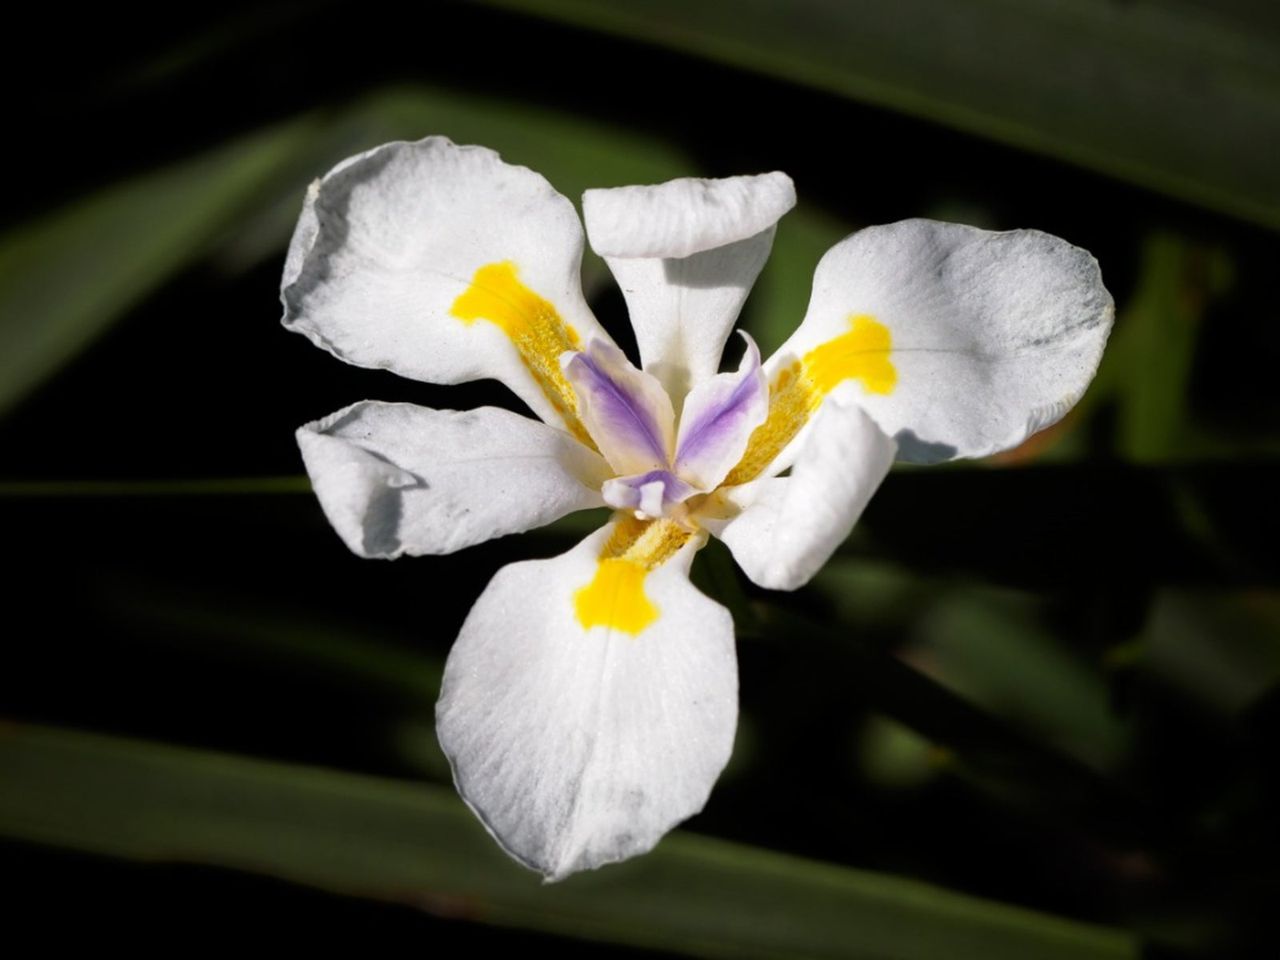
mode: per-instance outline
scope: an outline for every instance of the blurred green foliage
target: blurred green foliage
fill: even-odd
[[[274,178],[305,135],[305,125],[293,124],[261,133],[159,172],[144,175],[80,201],[4,235],[0,240],[0,391],[0,413],[67,363],[106,327],[203,252],[217,233],[246,215],[261,198],[264,183]]]
[[[8,729],[0,743],[0,774],[10,786],[0,797],[0,827],[13,836],[146,860],[180,855],[205,862],[259,871],[348,893],[425,904],[487,921],[733,958],[892,956],[906,960],[951,955],[1062,960],[1135,957],[1134,945],[1124,935],[982,901],[901,879],[839,868],[693,836],[673,836],[653,854],[600,875],[576,878],[553,887],[533,883],[499,852],[450,790],[40,728]]]
[[[638,0],[628,3],[596,3],[589,0],[495,0],[496,4],[685,50],[738,66],[821,88],[1080,164],[1274,227],[1280,226],[1280,171],[1272,160],[1280,146],[1280,64],[1275,55],[1280,19],[1270,5],[1157,2],[1136,3],[975,0],[958,5],[940,0],[901,0],[893,4],[820,0],[688,3],[681,0]],[[855,138],[851,156],[879,147],[875,141]]]

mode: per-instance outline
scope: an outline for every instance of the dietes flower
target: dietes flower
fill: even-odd
[[[919,462],[986,455],[1017,444],[1068,411],[1094,376],[1114,310],[1089,253],[1031,229],[999,233],[920,219],[864,229],[839,242],[818,263],[808,312],[789,340],[765,363],[748,337],[736,371],[717,373],[734,320],[770,250],[776,221],[794,205],[793,183],[783,173],[587,191],[583,203],[587,236],[623,289],[638,343],[642,368],[636,370],[592,315],[580,289],[583,231],[574,207],[539,175],[483,149],[434,138],[386,145],[348,159],[311,186],[289,251],[282,286],[286,325],[346,362],[437,384],[496,378],[512,389],[539,419],[488,407],[459,413],[365,400],[298,430],[298,442],[325,514],[352,551],[368,558],[447,553],[591,507],[615,507],[610,523],[562,556],[503,567],[476,601],[449,656],[437,712],[438,733],[460,793],[508,854],[551,879],[647,851],[674,825],[700,810],[731,752],[738,712],[732,618],[686,578],[693,556],[712,534],[724,541],[749,578],[766,588],[794,589],[807,581],[845,538],[895,457]]]

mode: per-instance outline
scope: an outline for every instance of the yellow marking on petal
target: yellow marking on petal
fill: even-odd
[[[624,517],[618,520],[614,530],[602,548],[592,582],[574,592],[575,617],[585,629],[602,626],[635,635],[639,634],[659,617],[660,611],[644,592],[644,583],[648,573],[672,557],[692,537],[692,531],[668,519],[646,520]]]
[[[805,355],[803,362],[806,376],[817,390],[825,395],[846,379],[858,379],[869,393],[884,395],[891,393],[896,385],[897,372],[889,357],[892,347],[892,337],[887,327],[866,314],[850,316],[850,329],[845,333],[816,347]]]
[[[561,370],[559,359],[564,351],[581,350],[581,340],[574,328],[563,321],[553,304],[523,284],[519,279],[516,265],[509,260],[484,265],[477,269],[467,290],[457,297],[450,308],[450,314],[469,325],[480,319],[488,320],[502,330],[515,346],[526,368],[573,435],[592,449],[597,448],[578,417],[577,395]]]
[[[869,394],[888,395],[897,385],[897,371],[889,358],[892,348],[892,338],[888,327],[866,314],[850,314],[848,331],[812,349],[804,357],[778,370],[770,386],[769,412],[766,421],[753,432],[743,457],[723,482],[726,486],[744,483],[757,477],[796,435],[818,408],[825,396],[846,380],[858,379]]]
[[[658,618],[658,608],[647,598],[643,586],[648,571],[642,566],[620,558],[601,558],[594,577],[589,585],[578,590],[575,596],[575,615],[584,628],[604,626],[634,635],[638,634]]]

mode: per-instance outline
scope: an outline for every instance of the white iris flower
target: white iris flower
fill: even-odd
[[[623,288],[638,341],[641,369],[635,368],[592,315],[579,286],[583,231],[574,207],[541,176],[490,151],[433,138],[388,144],[346,160],[311,187],[287,258],[282,288],[286,325],[346,362],[437,384],[494,378],[510,387],[539,419],[491,408],[452,412],[364,400],[298,430],[298,441],[322,509],[347,545],[362,557],[442,554],[604,504],[616,509],[609,524],[560,557],[503,567],[475,603],[449,656],[437,710],[438,734],[462,796],[509,855],[551,879],[648,851],[671,827],[700,810],[731,753],[738,712],[732,617],[687,580],[692,557],[712,534],[725,542],[749,578],[766,588],[794,589],[808,581],[847,535],[894,459],[929,461],[980,456],[1011,447],[1065,414],[1097,370],[1114,309],[1090,254],[1038,230],[994,232],[922,219],[866,228],[839,242],[818,263],[808,312],[782,348],[764,363],[749,336],[736,372],[719,373],[721,354],[743,302],[769,253],[776,223],[794,204],[793,182],[783,173],[587,191],[583,199],[587,237]]]

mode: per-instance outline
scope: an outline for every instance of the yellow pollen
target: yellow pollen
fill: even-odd
[[[573,327],[563,321],[553,304],[519,281],[516,265],[509,260],[484,265],[477,269],[467,290],[457,297],[450,308],[450,314],[469,325],[480,319],[488,320],[504,332],[516,348],[522,361],[544,394],[575,437],[594,450],[596,446],[579,419],[576,394],[560,368],[559,356],[567,350],[581,350],[581,341]]]
[[[592,582],[574,592],[575,617],[586,630],[599,625],[636,636],[657,619],[660,612],[644,592],[644,583],[648,573],[672,557],[690,538],[693,531],[669,519],[639,520],[632,517],[619,517],[613,532],[602,548]]]
[[[757,477],[791,441],[818,408],[826,395],[847,379],[858,379],[868,393],[886,395],[893,391],[897,382],[897,372],[889,357],[893,345],[889,328],[867,314],[850,314],[848,331],[810,350],[802,359],[794,361],[777,372],[770,386],[769,412],[766,421],[753,432],[743,457],[724,481],[725,486],[745,483]]]

